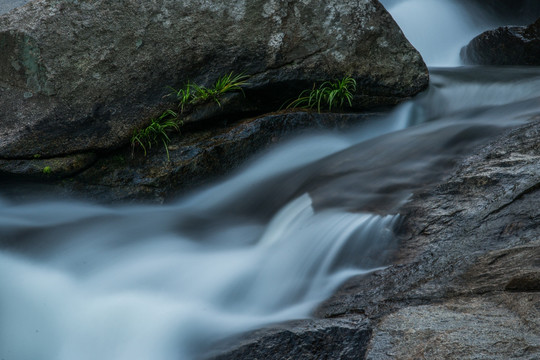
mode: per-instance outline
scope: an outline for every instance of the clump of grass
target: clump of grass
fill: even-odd
[[[42,170],[43,174],[48,175],[52,173],[52,170],[50,166],[45,166]]]
[[[167,110],[162,115],[157,118],[152,118],[150,123],[146,128],[135,131],[131,139],[132,148],[134,151],[135,146],[139,146],[143,149],[145,157],[147,154],[147,149],[151,149],[152,145],[162,144],[166,151],[168,160],[170,160],[168,146],[170,139],[167,133],[170,130],[174,130],[179,131],[181,123],[178,119],[178,114],[171,110]]]
[[[188,82],[184,87],[178,90],[171,87],[172,92],[170,95],[175,96],[178,101],[178,108],[181,115],[188,105],[193,105],[210,101],[214,101],[221,107],[220,97],[227,92],[239,91],[243,92],[242,86],[246,85],[249,77],[243,73],[237,74],[231,72],[221,77],[209,88]],[[179,128],[182,124],[178,113],[169,109],[157,118],[152,118],[150,124],[145,128],[134,132],[131,139],[132,151],[137,145],[142,148],[145,156],[152,145],[162,144],[166,151],[168,160],[170,160],[168,146],[170,139],[168,135],[168,131],[173,130],[179,131]]]
[[[232,72],[221,77],[210,87],[199,86],[199,85],[189,82],[182,88],[178,90],[172,88],[172,95],[176,96],[176,97],[179,102],[179,110],[182,114],[186,106],[210,101],[214,101],[221,107],[220,97],[227,92],[239,91],[243,92],[242,86],[247,85],[247,79],[250,77],[244,73],[236,74]]]
[[[356,80],[348,75],[340,80],[337,80],[333,82],[329,81],[324,82],[318,87],[314,84],[312,89],[305,90],[301,92],[297,99],[293,100],[286,108],[303,108],[312,109],[317,108],[317,110],[320,114],[322,108],[326,108],[330,111],[336,107],[342,108],[346,102],[351,107],[354,93],[356,90]]]
[[[193,85],[188,81],[188,83],[182,88],[178,90],[175,89],[171,87],[170,88],[172,91],[170,95],[172,95],[176,96],[176,97],[179,102],[179,108],[181,113],[183,113],[186,105],[191,103],[193,101],[194,95],[193,91],[192,90]]]

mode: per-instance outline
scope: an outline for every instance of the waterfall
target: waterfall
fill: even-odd
[[[517,0],[507,7],[521,10],[511,13],[507,9],[501,10],[502,14],[495,12],[494,0],[490,2],[454,0],[381,0],[381,2],[389,11],[401,28],[408,40],[419,50],[428,66],[457,66],[461,65],[459,54],[461,48],[466,45],[473,38],[486,30],[510,24],[514,25],[530,23],[540,16],[540,6],[537,1]]]
[[[450,171],[457,160],[504,130],[523,123],[540,111],[537,95],[540,91],[540,70],[533,68],[432,68],[430,89],[381,117],[374,117],[343,133],[331,132],[299,136],[256,156],[234,174],[165,206],[132,205],[115,207],[68,200],[54,201],[37,199],[21,204],[0,196],[0,360],[139,359],[168,360],[195,358],[221,338],[281,321],[308,317],[315,307],[351,276],[363,275],[388,265],[398,246],[394,233],[402,218],[397,211],[415,190],[438,181]],[[457,0],[387,0],[383,2],[431,66],[458,66],[459,49],[493,20],[486,15],[485,21],[474,22],[473,6]]]
[[[315,212],[309,194],[304,194],[283,207],[267,224],[248,220],[220,224],[217,218],[194,234],[182,230],[182,219],[205,214],[181,205],[164,208],[144,207],[133,210],[95,207],[79,203],[34,204],[22,205],[3,203],[0,210],[3,239],[16,234],[17,241],[23,241],[31,247],[0,252],[0,353],[3,359],[164,359],[189,358],[208,345],[208,341],[238,331],[286,319],[308,316],[311,309],[335,290],[336,286],[350,276],[365,273],[382,265],[381,254],[394,246],[392,231],[399,217],[345,212],[334,208]]]
[[[376,117],[347,132],[309,135],[293,139],[252,160],[236,174],[169,205],[112,207],[72,201],[16,203],[0,200],[0,359],[35,359],[191,359],[222,337],[283,320],[308,317],[313,308],[349,277],[364,274],[386,265],[397,246],[393,231],[401,218],[395,211],[420,185],[438,180],[451,168],[453,160],[509,127],[521,124],[540,107],[534,95],[540,90],[540,71],[536,69],[462,69],[433,69],[431,89],[412,101],[401,105],[384,118]]]

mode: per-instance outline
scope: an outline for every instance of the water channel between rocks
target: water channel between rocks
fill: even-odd
[[[397,245],[392,233],[401,220],[397,210],[415,190],[444,178],[459,158],[468,154],[506,130],[524,123],[540,112],[540,69],[530,68],[432,67],[430,89],[384,116],[367,122],[346,133],[331,132],[293,139],[258,156],[232,176],[165,206],[112,207],[77,201],[33,201],[19,204],[0,197],[0,359],[187,359],[195,357],[217,339],[279,321],[308,317],[311,311],[349,277],[364,274],[386,265]]]

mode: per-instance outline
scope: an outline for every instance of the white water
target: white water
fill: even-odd
[[[345,279],[384,266],[397,245],[391,231],[400,223],[395,210],[418,187],[436,180],[451,168],[452,161],[506,128],[516,126],[540,111],[540,69],[465,68],[461,69],[431,69],[431,89],[382,118],[375,118],[342,135],[331,132],[294,139],[253,160],[235,175],[167,206],[110,207],[72,201],[16,203],[0,197],[0,360],[140,359],[165,360],[193,358],[210,347],[216,339],[278,321],[306,317],[320,301],[328,297]],[[462,13],[451,1],[432,1],[431,11],[445,11],[451,27],[461,28]],[[432,43],[426,52],[445,52],[447,44]],[[418,4],[422,1],[398,1],[401,6]]]
[[[473,38],[486,30],[506,25],[515,25],[516,19],[512,19],[510,24],[508,18],[489,16],[488,6],[489,0],[485,6],[480,2],[480,6],[461,1],[449,0],[381,0],[381,2],[392,15],[401,28],[407,38],[420,52],[428,66],[459,66],[461,63],[459,55],[460,49],[467,44]],[[536,19],[540,14],[536,15],[531,18]]]
[[[455,66],[460,64],[459,49],[484,29],[479,29],[471,15],[466,9],[451,1],[437,0],[418,0],[393,2],[381,0],[385,4],[409,41],[418,49],[429,66]]]
[[[0,213],[3,228],[15,232],[34,227],[38,234],[25,239],[34,243],[29,255],[23,256],[7,251],[0,252],[0,357],[5,359],[185,359],[205,346],[208,340],[263,324],[307,315],[314,305],[329,295],[347,277],[367,271],[362,265],[363,253],[381,251],[392,244],[391,228],[397,217],[347,213],[335,209],[314,213],[309,195],[303,195],[286,206],[266,225],[254,221],[229,224],[222,229],[203,229],[198,236],[189,237],[175,228],[179,220],[193,215],[198,209],[174,206],[164,208],[110,209],[74,203],[15,205],[3,204]],[[339,265],[334,262],[344,250],[357,255],[353,258],[343,257]]]

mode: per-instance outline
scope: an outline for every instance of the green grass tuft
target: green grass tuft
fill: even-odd
[[[328,81],[324,82],[318,87],[314,84],[312,89],[302,91],[297,99],[293,100],[286,108],[299,108],[316,109],[320,113],[322,108],[326,108],[330,111],[336,107],[342,108],[345,103],[352,107],[352,101],[356,87],[356,80],[348,76],[334,82]]]
[[[247,79],[250,77],[244,73],[238,74],[232,72],[221,77],[209,88],[188,82],[184,87],[178,90],[169,87],[172,91],[170,95],[175,96],[178,102],[178,108],[181,115],[188,105],[194,105],[210,101],[214,101],[221,107],[220,97],[227,92],[239,91],[243,92],[242,86],[247,85]],[[140,146],[146,156],[148,151],[153,145],[162,144],[166,151],[168,160],[170,160],[168,145],[170,141],[168,134],[169,130],[174,130],[178,131],[183,122],[179,119],[179,114],[172,110],[166,110],[160,117],[151,119],[150,124],[145,128],[134,132],[131,138],[132,154],[136,146]]]
[[[172,95],[176,97],[179,102],[179,109],[182,114],[186,106],[193,105],[210,101],[214,101],[221,107],[220,97],[227,92],[239,91],[243,92],[242,86],[248,85],[247,80],[250,77],[244,73],[236,74],[232,72],[221,77],[209,88],[188,82],[184,87],[178,90],[172,88]]]
[[[143,149],[145,157],[147,154],[147,150],[151,148],[152,146],[161,143],[164,147],[166,151],[168,160],[170,160],[168,146],[170,139],[167,133],[170,130],[174,130],[179,131],[181,123],[178,119],[178,114],[171,110],[166,110],[160,117],[151,119],[151,123],[146,128],[136,131],[131,138],[132,149],[134,150],[136,146],[140,146]]]

